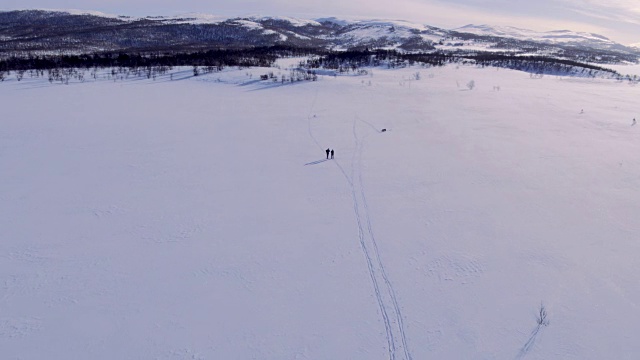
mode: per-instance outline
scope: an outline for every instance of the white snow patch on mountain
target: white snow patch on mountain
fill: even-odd
[[[376,19],[372,20],[359,21],[358,24],[363,25],[382,27],[388,27],[397,28],[405,30],[413,30],[422,31],[428,29],[423,25],[414,23],[406,21],[400,20],[386,20]]]
[[[318,26],[322,25],[317,21],[285,16],[263,16],[253,15],[248,18],[260,21],[270,20],[283,21],[289,22],[292,26],[301,27],[310,25],[313,26]]]
[[[254,21],[247,20],[241,19],[236,19],[232,21],[234,22],[233,23],[237,24],[252,30],[257,30],[264,29],[262,25]]]
[[[273,30],[270,30],[268,29],[263,31],[263,34],[268,35],[273,35],[277,34],[279,37],[281,41],[285,41],[289,38],[285,35],[280,33]]]
[[[196,25],[201,24],[217,24],[224,21],[228,19],[228,17],[209,14],[199,13],[186,13],[177,15],[148,18],[147,19],[159,21],[168,22],[179,24],[192,24]]]
[[[128,20],[137,19],[139,18],[134,18],[127,16],[118,15],[110,14],[98,11],[89,10],[71,9],[52,9],[40,8],[38,9],[33,9],[33,10],[37,10],[53,12],[58,12],[67,13],[71,15],[87,15],[100,17],[116,19],[125,21]],[[32,9],[24,9],[27,10],[32,10]]]

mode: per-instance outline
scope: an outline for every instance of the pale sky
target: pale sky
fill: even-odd
[[[145,16],[150,15],[173,15],[195,12],[226,16],[264,15],[315,18],[328,16],[371,19],[385,19],[406,20],[450,29],[470,24],[508,25],[535,30],[568,30],[592,32],[606,36],[623,44],[640,43],[640,0],[431,0],[272,0],[66,0],[4,0],[0,7],[5,10],[34,8],[94,10],[117,15]]]

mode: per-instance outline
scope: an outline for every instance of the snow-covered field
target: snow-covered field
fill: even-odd
[[[600,65],[606,68],[612,69],[623,75],[638,76],[640,76],[640,64],[632,64],[616,65],[612,65],[609,64],[605,65]]]
[[[443,68],[372,69],[368,76],[323,76],[317,81],[283,85],[255,80],[270,69],[243,69],[188,78],[189,70],[156,80],[92,81],[55,86],[42,79],[7,80],[0,85],[0,358],[10,359],[636,359],[640,350],[636,335],[640,329],[640,125],[632,126],[633,117],[640,119],[640,88],[609,80],[545,77],[539,80],[517,71],[452,66]],[[337,151],[335,160],[324,159],[327,146]],[[538,319],[542,305],[548,317]]]

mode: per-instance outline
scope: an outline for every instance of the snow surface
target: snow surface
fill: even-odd
[[[613,359],[634,359],[640,348],[634,336],[640,329],[638,269],[640,265],[640,128],[631,124],[639,115],[640,88],[609,80],[544,77],[537,80],[522,72],[450,65],[444,68],[372,69],[368,76],[321,76],[317,82],[282,84],[255,80],[273,69],[244,69],[193,77],[184,68],[167,77],[52,85],[41,79],[7,80],[0,84],[3,111],[0,142],[0,348],[5,359]],[[536,323],[541,304],[548,310],[547,326]],[[326,161],[324,148],[335,148],[337,159]],[[476,85],[472,91],[465,86],[473,79]]]
[[[612,69],[618,72],[623,75],[640,76],[640,64],[608,64],[604,66],[611,69]]]

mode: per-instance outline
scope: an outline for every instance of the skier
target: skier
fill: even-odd
[[[332,159],[334,159],[334,152],[333,148],[330,152],[331,158]]]
[[[634,118],[632,122],[632,126],[636,125],[636,119]]]
[[[329,147],[327,150],[326,148],[326,155],[327,159],[329,159],[330,151]]]

